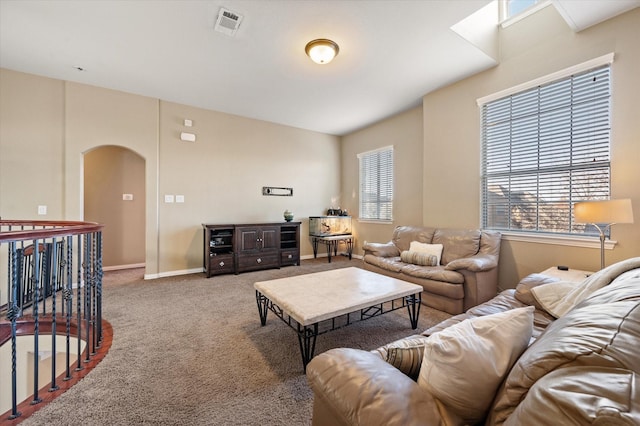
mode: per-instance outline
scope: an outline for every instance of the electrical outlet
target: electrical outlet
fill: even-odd
[[[167,203],[174,203],[174,195],[165,195],[164,198],[164,202]]]
[[[133,199],[133,194],[123,194],[122,196],[122,200],[127,201],[132,201]]]
[[[185,196],[183,195],[176,195],[175,198],[175,202],[178,203],[184,203],[185,201]]]
[[[47,206],[45,205],[39,205],[38,208],[38,215],[46,215],[47,213]]]

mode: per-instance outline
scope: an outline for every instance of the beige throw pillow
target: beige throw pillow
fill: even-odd
[[[433,244],[423,243],[416,241],[411,241],[409,251],[413,252],[417,252],[436,256],[437,260],[436,265],[440,265],[441,255],[442,257],[443,245],[441,244]]]
[[[527,347],[533,332],[533,307],[525,307],[485,316],[465,320],[430,336],[426,341],[423,360],[418,379],[418,385],[424,388],[467,422],[473,424],[483,421],[499,386],[515,362]]]

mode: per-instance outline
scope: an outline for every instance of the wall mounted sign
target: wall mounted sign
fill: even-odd
[[[262,194],[266,196],[292,196],[293,194],[293,188],[275,187],[270,187],[264,186],[262,189]]]

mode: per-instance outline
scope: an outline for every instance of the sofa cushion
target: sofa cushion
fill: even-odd
[[[423,343],[419,345],[406,347],[392,347],[387,349],[386,361],[414,380],[417,380],[419,373],[423,357],[425,347]]]
[[[365,262],[378,267],[384,269],[388,271],[399,273],[406,264],[402,262],[399,256],[393,257],[380,257],[373,255],[369,254],[364,256],[364,260]]]
[[[446,265],[450,262],[455,260],[472,256],[478,253],[480,246],[481,230],[451,229],[437,229],[434,233],[432,243],[443,245],[443,251],[441,260],[441,264]]]
[[[441,257],[443,249],[443,246],[440,244],[433,244],[423,243],[416,241],[411,241],[409,251],[417,252],[436,256],[437,260],[435,266],[440,264]]]
[[[464,276],[461,272],[445,270],[443,266],[437,267],[428,267],[409,264],[402,264],[400,271],[405,274],[413,277],[455,284],[464,284]]]
[[[559,278],[553,277],[552,276],[534,273],[523,278],[516,287],[515,296],[516,299],[525,304],[531,306],[535,306],[539,309],[542,309],[537,302],[531,292],[531,288],[541,285],[559,281]]]
[[[434,228],[411,226],[399,226],[394,229],[391,241],[396,245],[400,252],[407,250],[409,250],[411,242],[416,241],[423,243],[431,243],[434,233]]]
[[[507,425],[533,424],[538,425],[548,424],[552,418],[554,424],[563,425],[575,424],[590,425],[640,425],[640,376],[631,370],[607,367],[590,367],[573,367],[563,368],[552,372],[535,383],[529,391],[527,396],[505,423]]]
[[[467,422],[474,424],[483,420],[492,402],[496,391],[513,364],[527,347],[532,334],[534,307],[526,307],[463,321],[430,336],[426,341],[423,360],[417,383],[432,394]]]
[[[401,261],[407,263],[424,266],[436,266],[438,261],[438,257],[436,255],[425,253],[413,251],[403,251],[401,254]]]
[[[624,274],[614,282],[596,292],[564,316],[554,321],[534,344],[530,346],[515,364],[496,396],[488,424],[503,424],[523,400],[532,386],[547,375],[557,370],[572,367],[595,366],[628,369],[636,372],[640,371],[640,359],[637,355],[637,345],[640,338],[640,287],[638,283],[640,271]]]

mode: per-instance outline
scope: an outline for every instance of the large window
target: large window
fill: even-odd
[[[561,234],[590,234],[594,228],[575,223],[573,217],[573,204],[578,201],[608,199],[610,194],[610,65],[607,64],[481,104],[482,140],[482,227],[490,229]]]
[[[389,146],[376,150],[358,154],[360,179],[360,195],[359,218],[363,220],[386,221],[392,221],[393,199],[393,147]]]

